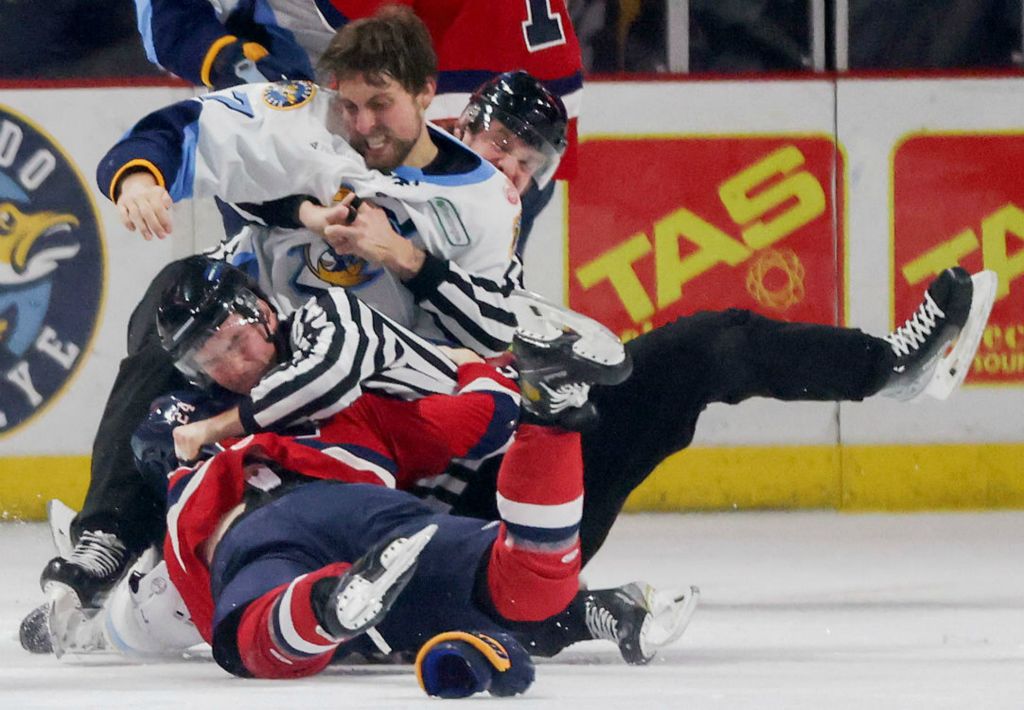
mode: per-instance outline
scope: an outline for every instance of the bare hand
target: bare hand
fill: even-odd
[[[348,224],[348,211],[331,213],[329,223],[325,226],[322,236],[336,253],[353,255],[382,266],[393,272],[401,279],[408,279],[418,273],[425,259],[425,254],[407,239],[399,235],[392,227],[385,212],[371,203],[363,202],[358,208],[355,219]]]
[[[484,361],[482,357],[473,351],[466,348],[456,348],[440,345],[437,348],[458,366],[473,363],[483,363]]]
[[[144,239],[150,240],[154,237],[162,239],[169,235],[173,228],[170,209],[173,203],[168,191],[158,184],[156,179],[151,173],[139,171],[128,175],[120,181],[120,192],[116,204],[122,223],[129,231],[139,231]]]
[[[201,448],[208,443],[206,419],[178,426],[172,430],[176,455],[181,462],[190,462],[198,458]]]
[[[349,193],[340,201],[328,207],[321,206],[310,201],[305,201],[300,204],[298,215],[300,221],[305,228],[323,237],[326,229],[329,225],[344,224],[355,217],[356,211],[349,206],[356,197],[355,193]]]

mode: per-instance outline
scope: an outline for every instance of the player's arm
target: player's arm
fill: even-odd
[[[319,90],[309,84],[296,84],[293,92],[310,92],[305,102],[288,111],[274,110],[265,100],[264,93],[273,91],[274,85],[257,84],[216,92],[170,105],[143,117],[101,160],[97,169],[98,188],[119,206],[125,225],[156,236],[166,236],[168,223],[140,218],[126,202],[141,199],[134,183],[147,194],[153,210],[169,212],[168,197],[174,202],[195,197],[219,196],[228,202],[269,201],[300,192],[334,194],[340,173],[363,170],[355,157],[315,150],[309,143],[324,139],[326,130],[314,104]]]
[[[384,211],[367,202],[353,208],[351,194],[336,204],[326,208],[306,198],[296,198],[289,204],[282,200],[277,204],[288,208],[272,214],[264,208],[263,216],[270,216],[274,226],[293,226],[294,221],[323,237],[338,254],[352,254],[381,265],[396,275],[408,288],[419,305],[430,314],[436,325],[450,341],[490,357],[506,350],[514,333],[515,318],[506,304],[512,289],[521,288],[522,264],[508,255],[512,234],[502,234],[496,229],[489,235],[475,235],[472,250],[460,255],[460,259],[483,267],[481,272],[465,268],[453,260],[420,248],[394,230]],[[428,243],[441,241],[424,235]],[[418,225],[428,230],[430,225]]]
[[[516,257],[509,261],[504,274],[497,280],[466,270],[453,261],[426,253],[419,272],[405,282],[419,305],[432,316],[434,323],[450,339],[487,356],[496,355],[506,350],[515,331],[516,319],[507,302],[513,289],[522,288],[522,264]]]
[[[481,361],[461,363],[458,372],[458,390],[455,396],[433,395],[416,401],[416,407],[420,418],[428,423],[434,432],[434,440],[444,442],[448,449],[448,458],[482,459],[501,451],[509,444],[517,426],[520,409],[520,394],[516,383],[490,365]]]
[[[324,295],[310,301],[296,312],[291,330],[292,358],[266,375],[239,406],[242,426],[247,433],[281,428],[303,420],[323,420],[347,407],[363,392],[363,382],[372,377],[385,378],[400,361],[416,362],[415,366],[406,369],[394,383],[403,389],[428,393],[450,390],[454,385],[455,367],[437,348],[386,318],[343,289],[330,289]]]
[[[196,85],[219,89],[251,82],[276,81],[286,77],[292,79],[312,79],[308,67],[281,60],[280,56],[272,56],[267,47],[251,38],[239,37],[228,31],[218,18],[209,0],[143,0],[136,3],[138,28],[149,60]],[[293,43],[295,56],[305,56],[297,44]],[[285,40],[275,39],[279,44]]]

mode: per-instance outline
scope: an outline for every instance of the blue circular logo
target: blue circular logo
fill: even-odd
[[[284,81],[268,85],[263,92],[263,101],[271,108],[281,110],[290,110],[303,106],[311,100],[316,92],[316,86],[309,81]]]
[[[104,259],[102,229],[90,192],[74,164],[55,141],[21,115],[0,104],[0,437],[26,422],[59,396],[80,365],[96,331],[104,284]]]

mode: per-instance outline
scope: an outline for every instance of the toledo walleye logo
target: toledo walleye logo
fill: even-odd
[[[384,271],[381,267],[371,264],[361,257],[339,254],[325,244],[319,243],[315,246],[307,245],[305,251],[305,259],[307,267],[318,279],[328,284],[349,289],[356,289],[375,280]],[[339,202],[352,191],[346,187],[341,187],[333,197],[333,203]]]
[[[263,92],[263,99],[268,107],[279,110],[289,110],[301,107],[313,99],[316,92],[316,86],[309,81],[282,81],[268,85]]]
[[[76,370],[95,332],[104,284],[102,231],[95,207],[79,172],[54,141],[20,115],[0,104],[0,436],[16,428],[57,397]]]

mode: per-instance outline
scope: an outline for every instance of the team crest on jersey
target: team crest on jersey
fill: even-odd
[[[354,289],[374,281],[382,272],[382,267],[374,266],[360,257],[349,255],[339,255],[329,248],[320,250],[311,246],[306,246],[306,260],[307,268],[320,280],[332,286],[338,286],[349,289]]]
[[[281,110],[290,110],[304,105],[312,99],[316,92],[316,87],[313,83],[306,81],[283,81],[268,85],[263,92],[263,101],[271,108]]]
[[[104,290],[104,250],[101,224],[89,191],[78,170],[59,145],[27,119],[0,104],[0,437],[28,421],[38,412],[59,396],[79,367],[95,333]]]

